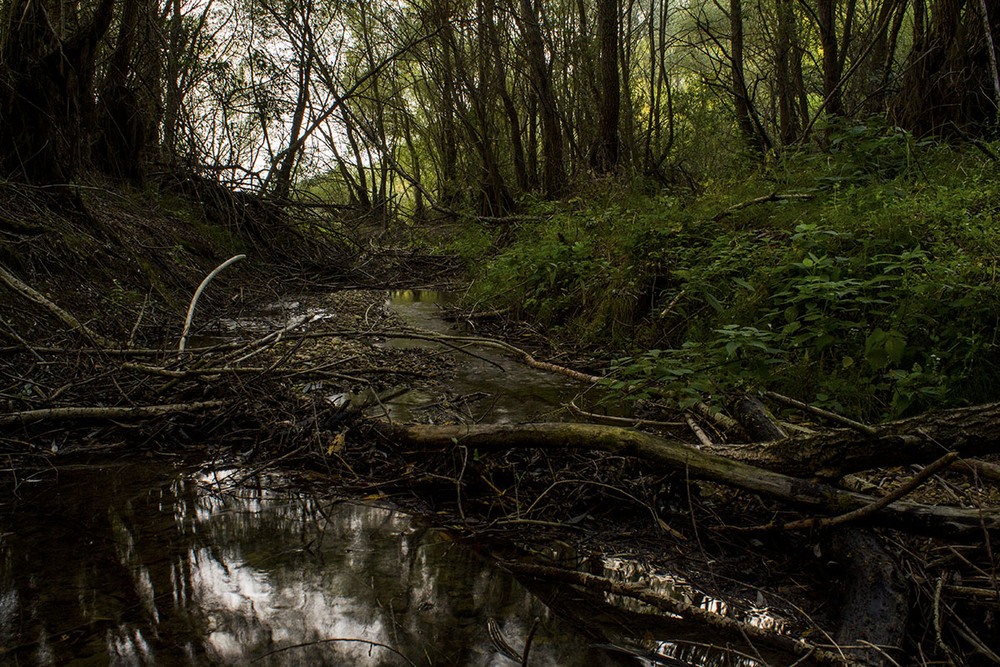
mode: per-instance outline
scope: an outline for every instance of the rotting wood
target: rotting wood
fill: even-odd
[[[853,429],[830,429],[810,435],[795,436],[769,443],[755,443],[711,449],[733,459],[785,474],[807,477],[839,478],[849,473],[878,468],[932,462],[949,450],[958,452],[963,459],[993,453],[1000,453],[1000,402],[945,410],[873,426],[874,435],[868,436]]]
[[[743,429],[751,439],[755,441],[766,442],[780,440],[788,436],[760,400],[760,399],[742,391],[733,403],[732,410]]]
[[[826,518],[820,518],[816,517],[782,524],[773,524],[744,528],[734,528],[733,530],[745,531],[750,532],[775,530],[779,531],[798,530],[809,530],[819,528],[828,528],[864,519],[892,503],[908,495],[928,481],[930,477],[951,464],[959,455],[955,452],[950,452],[926,467],[892,492],[866,506],[838,516]]]
[[[983,461],[976,459],[964,459],[953,462],[951,470],[983,479],[994,481],[1000,481],[1000,467],[996,464]]]
[[[778,633],[766,627],[742,623],[736,620],[652,591],[641,585],[615,581],[607,578],[587,573],[541,565],[506,562],[502,565],[513,572],[547,580],[555,580],[579,586],[592,591],[598,591],[633,598],[689,621],[694,621],[731,636],[735,639],[757,643],[808,659],[815,664],[842,666],[859,664],[835,652],[796,638]]]
[[[802,508],[840,514],[863,508],[878,500],[871,497],[767,470],[695,449],[686,443],[632,430],[602,425],[567,423],[544,423],[513,425],[406,425],[380,423],[376,426],[384,436],[431,448],[444,449],[457,443],[483,451],[505,451],[517,448],[535,447],[543,449],[562,448],[603,450],[617,455],[632,456],[684,472],[691,477],[718,482],[768,496]],[[898,501],[866,517],[865,521],[928,535],[981,534],[983,530],[1000,530],[1000,511],[982,511]]]

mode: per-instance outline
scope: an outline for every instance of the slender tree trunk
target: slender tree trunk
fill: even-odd
[[[791,62],[792,58],[792,36],[794,32],[794,0],[776,0],[777,18],[775,92],[777,100],[779,123],[779,140],[782,145],[788,145],[798,140],[799,128],[795,111],[795,93],[792,86]]]
[[[817,0],[817,14],[820,42],[822,51],[823,79],[823,91],[824,99],[828,100],[826,107],[826,112],[835,117],[843,114],[843,106],[841,93],[839,86],[841,75],[841,60],[838,53],[838,42],[836,26],[836,12],[837,0]]]
[[[299,66],[297,99],[289,132],[288,145],[278,167],[272,191],[272,196],[279,201],[287,199],[291,189],[291,176],[301,154],[301,135],[305,114],[309,103],[313,57],[313,49],[307,49],[307,53]]]
[[[413,173],[413,179],[421,186],[414,188],[414,207],[413,216],[417,221],[422,220],[425,216],[425,204],[423,195],[421,171],[420,165],[421,161],[413,140],[412,125],[411,120],[409,115],[404,115],[403,130],[404,128],[404,137],[410,156],[411,166]]]
[[[512,162],[517,186],[521,192],[526,192],[530,187],[527,173],[524,148],[522,138],[522,127],[521,120],[508,87],[505,64],[501,49],[501,41],[498,27],[494,18],[491,13],[489,20],[488,31],[493,69],[494,84],[502,105],[503,111],[508,124]]]
[[[442,31],[440,41],[442,53],[442,86],[443,98],[442,102],[441,137],[442,168],[441,181],[438,185],[438,200],[448,207],[454,204],[457,198],[457,181],[458,139],[455,118],[455,107],[456,101],[454,69],[452,62],[450,27],[446,25]]]
[[[730,0],[730,23],[731,35],[730,64],[735,112],[738,125],[742,134],[749,145],[759,152],[763,153],[766,147],[757,129],[752,113],[744,72],[744,34],[742,0]]]
[[[520,0],[520,24],[524,38],[531,82],[538,101],[542,132],[542,152],[543,156],[542,183],[546,195],[550,197],[558,197],[564,190],[566,183],[563,160],[563,142],[561,125],[559,121],[556,98],[553,90],[551,72],[545,56],[545,51],[540,28],[538,10],[532,4],[532,0]]]
[[[166,64],[163,121],[163,143],[162,148],[167,160],[172,162],[177,154],[177,134],[180,115],[181,93],[179,85],[181,66],[180,60],[183,49],[182,38],[182,27],[181,0],[169,0],[170,15],[168,29],[168,41],[166,57]]]
[[[540,184],[539,178],[538,155],[539,151],[538,142],[538,110],[537,96],[532,92],[528,92],[528,112],[527,116],[528,132],[528,143],[526,151],[526,165],[529,188],[533,190],[538,188]]]
[[[352,151],[358,175],[357,182],[358,180],[357,194],[359,202],[366,211],[372,211],[373,203],[371,199],[367,175],[367,168],[363,159],[357,139],[353,120],[345,107],[341,108],[341,116],[344,123],[345,133]]]
[[[997,111],[997,118],[999,124],[1000,122],[1000,72],[998,68],[995,43],[990,23],[989,13],[986,0],[980,0],[980,7],[982,14],[982,18],[990,67],[991,76],[993,84]]]

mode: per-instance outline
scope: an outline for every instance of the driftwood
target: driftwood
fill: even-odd
[[[46,421],[57,421],[91,419],[116,420],[131,420],[165,416],[173,414],[199,412],[225,406],[225,401],[214,400],[183,404],[172,404],[126,407],[72,407],[40,409],[0,415],[0,427]]]
[[[599,425],[564,423],[540,423],[519,425],[461,425],[449,426],[382,424],[378,426],[383,435],[430,448],[443,449],[458,444],[483,451],[504,451],[515,448],[535,447],[544,449],[561,448],[596,449],[620,455],[632,456],[683,472],[691,477],[723,483],[774,498],[802,508],[836,514],[858,510],[877,502],[873,497],[755,467],[696,449],[685,443],[623,428]],[[865,517],[864,521],[929,535],[980,535],[983,531],[1000,529],[1000,511],[982,511],[898,501]]]

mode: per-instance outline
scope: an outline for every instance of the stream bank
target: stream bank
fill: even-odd
[[[455,636],[434,647],[473,646],[472,654],[440,659],[449,664],[495,664],[497,652],[486,617],[492,612],[511,645],[524,646],[534,615],[543,619],[532,664],[646,664],[660,656],[680,655],[693,664],[721,664],[741,658],[723,648],[731,640],[649,616],[645,608],[604,609],[601,601],[528,577],[510,578],[493,567],[443,576],[453,565],[428,565],[463,599],[477,600],[474,620],[444,616],[423,626],[406,616],[423,603],[389,604],[390,620],[319,629],[283,608],[325,601],[326,584],[310,583],[316,561],[329,567],[345,557],[322,546],[341,521],[367,534],[371,523],[395,525],[404,534],[429,531],[390,509],[367,509],[337,520],[330,493],[411,512],[448,528],[435,536],[467,559],[476,552],[494,559],[567,565],[632,582],[768,627],[797,627],[793,607],[754,593],[734,575],[707,595],[687,580],[709,581],[699,557],[689,559],[658,513],[680,511],[661,495],[669,480],[649,477],[636,462],[618,456],[513,452],[499,456],[471,452],[407,450],[370,432],[350,412],[415,417],[426,423],[482,419],[519,421],[554,415],[581,387],[489,351],[462,351],[392,335],[416,324],[447,329],[437,310],[440,296],[372,291],[336,291],[272,302],[255,317],[223,318],[199,331],[198,354],[210,369],[213,355],[271,369],[278,362],[297,368],[287,377],[260,374],[148,375],[153,366],[143,361],[120,386],[134,395],[178,381],[187,398],[232,391],[251,400],[252,411],[196,420],[183,413],[135,426],[124,441],[94,422],[68,423],[49,451],[29,450],[8,473],[11,492],[5,527],[9,619],[31,616],[32,623],[9,620],[4,649],[43,663],[105,655],[138,660],[167,655],[193,655],[233,664],[251,656],[281,663],[267,652],[302,643],[303,665],[320,656],[347,656],[380,643],[418,659],[427,636]],[[180,452],[187,459],[211,454],[236,463],[238,471],[177,468],[161,462]],[[379,616],[387,603],[379,592],[374,612],[329,603],[322,616]],[[94,455],[132,452],[142,442],[153,459],[89,464]],[[506,590],[529,587],[506,602],[483,601],[475,580]],[[46,568],[60,568],[90,540],[99,547],[59,577],[44,575]],[[378,543],[361,551],[433,551],[436,547]],[[401,623],[417,638],[413,647],[387,629]],[[373,554],[387,577],[399,558]],[[411,391],[396,399],[372,400],[402,385]],[[285,338],[262,347],[258,340],[280,330]],[[72,608],[82,590],[93,596],[89,606]],[[82,458],[86,465],[60,470],[58,463]],[[324,642],[335,635],[364,639],[360,642]],[[434,599],[432,607],[451,608],[455,603]],[[54,590],[38,589],[39,580],[50,581]],[[51,619],[75,618],[71,628]],[[116,586],[129,591],[121,602]]]
[[[569,449],[562,444],[521,442],[515,423],[500,445],[480,446],[466,437],[477,420],[498,418],[487,411],[502,396],[472,397],[465,389],[455,392],[466,364],[506,378],[497,385],[511,396],[516,410],[519,388],[498,366],[518,364],[511,359],[494,358],[467,338],[407,328],[406,308],[429,309],[421,317],[436,317],[435,299],[394,298],[383,291],[328,291],[275,301],[250,317],[221,318],[199,332],[203,340],[180,356],[174,351],[31,347],[7,352],[29,362],[33,353],[46,359],[45,369],[63,368],[94,379],[114,375],[113,387],[93,381],[62,393],[62,400],[115,405],[115,413],[20,413],[9,417],[3,443],[11,454],[23,442],[21,463],[41,467],[72,453],[148,451],[163,456],[220,456],[253,475],[281,470],[306,484],[425,517],[480,553],[505,562],[548,603],[557,577],[523,570],[534,563],[571,565],[578,576],[599,571],[599,584],[581,577],[570,589],[588,603],[571,605],[585,617],[627,613],[624,624],[669,642],[679,636],[667,616],[617,600],[613,610],[602,607],[606,586],[626,597],[647,594],[659,576],[691,581],[699,607],[658,600],[660,611],[676,610],[691,623],[703,605],[741,620],[738,629],[698,640],[738,661],[769,645],[836,626],[842,582],[850,581],[849,551],[836,556],[825,533],[780,528],[801,515],[780,503],[721,484],[691,481],[692,467],[657,465],[630,451],[600,450],[587,441]],[[432,428],[464,424],[454,437],[422,443],[378,428],[394,412]],[[847,664],[824,647],[801,641],[779,663],[808,654],[821,664]],[[122,396],[138,407],[169,396],[183,401],[153,420],[122,405]],[[903,553],[950,548],[952,544],[907,536],[891,537]],[[548,417],[560,407],[554,403],[524,418]],[[970,570],[962,581],[977,581],[974,591],[988,591]],[[746,641],[747,635],[767,629],[766,641]],[[632,588],[618,586],[633,575],[642,583]],[[739,533],[746,525],[760,527],[748,537]],[[683,426],[670,438],[691,437]],[[922,573],[922,591],[935,579]],[[988,422],[990,405],[978,411]],[[529,385],[541,381],[527,373]],[[802,438],[783,444],[804,445]],[[794,482],[809,489],[808,479]]]

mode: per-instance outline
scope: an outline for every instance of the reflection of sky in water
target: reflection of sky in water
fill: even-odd
[[[0,488],[0,663],[9,657],[22,663],[163,664],[282,664],[451,665],[510,665],[489,640],[486,619],[495,618],[511,645],[520,648],[535,616],[542,620],[532,648],[532,665],[596,665],[621,663],[588,645],[593,640],[559,619],[511,577],[487,565],[465,547],[400,515],[379,508],[324,502],[307,495],[231,486],[225,474],[197,477],[149,463],[63,469],[34,484]]]

